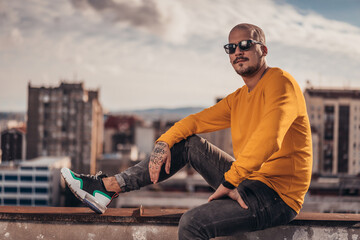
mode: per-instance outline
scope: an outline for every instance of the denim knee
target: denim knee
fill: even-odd
[[[197,135],[191,135],[193,136],[189,136],[186,140],[186,142],[185,146],[187,146],[187,147],[196,145],[202,141],[203,141],[205,140]]]
[[[204,232],[200,222],[199,215],[194,209],[191,209],[183,214],[179,222],[178,233],[179,240],[192,239],[208,239],[208,237],[204,236],[203,237]]]

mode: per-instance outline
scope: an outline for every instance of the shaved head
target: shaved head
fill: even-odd
[[[234,31],[237,30],[244,30],[249,32],[252,39],[255,40],[259,41],[265,45],[266,43],[265,39],[265,35],[262,29],[255,25],[246,23],[241,23],[232,28],[229,35]]]

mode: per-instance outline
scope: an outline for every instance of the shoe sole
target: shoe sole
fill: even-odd
[[[76,181],[72,176],[69,169],[63,169],[65,168],[61,169],[61,174],[65,181],[65,182],[74,195],[82,202],[95,212],[99,214],[103,214],[106,211],[107,207],[99,203],[96,199],[96,198],[91,195],[77,186],[76,184],[71,184],[71,182],[75,180]]]

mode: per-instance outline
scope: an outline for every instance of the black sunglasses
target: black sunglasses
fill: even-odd
[[[248,51],[254,43],[255,44],[259,44],[264,45],[261,42],[253,40],[242,40],[244,41],[240,41],[238,44],[232,43],[231,43],[224,45],[225,52],[228,54],[234,54],[236,50],[237,46],[238,46],[240,50],[244,51]]]

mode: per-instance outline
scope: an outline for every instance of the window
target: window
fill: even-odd
[[[36,167],[35,169],[39,171],[47,171],[48,169],[48,167]]]
[[[4,187],[4,192],[7,193],[16,193],[17,191],[17,187]]]
[[[31,206],[32,204],[32,203],[31,199],[20,199],[20,205]]]
[[[29,193],[29,194],[32,193],[32,188],[30,187],[20,187],[20,193],[26,193],[24,194]]]
[[[35,176],[36,183],[37,182],[47,182],[48,180],[48,176]]]
[[[20,180],[24,182],[32,182],[33,180],[33,176],[29,175],[23,175],[25,176],[20,176]]]
[[[48,193],[48,189],[46,188],[37,187],[36,189],[35,187],[35,193],[42,194],[47,194]]]
[[[4,205],[16,205],[17,204],[17,200],[15,199],[4,199]]]
[[[33,170],[33,167],[26,166],[22,166],[21,169],[22,170]]]
[[[42,200],[36,199],[35,201],[35,205],[38,206],[44,206],[48,205],[48,204],[47,200]]]
[[[17,181],[18,180],[18,176],[16,175],[5,175],[5,181]]]

